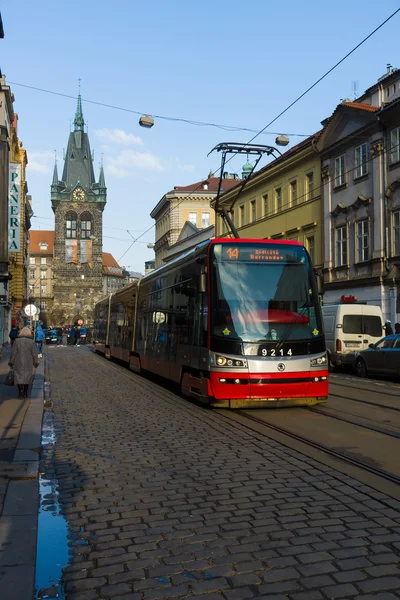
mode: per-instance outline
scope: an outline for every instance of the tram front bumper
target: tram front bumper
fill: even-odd
[[[328,371],[321,371],[281,374],[261,373],[232,373],[210,372],[210,381],[213,399],[211,404],[216,407],[242,408],[247,407],[267,407],[304,406],[316,404],[327,400],[328,392]]]

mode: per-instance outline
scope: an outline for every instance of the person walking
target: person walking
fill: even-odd
[[[59,327],[56,329],[57,337],[57,346],[59,346],[63,345],[63,331],[61,327]]]
[[[8,364],[14,371],[14,383],[18,385],[19,397],[28,397],[28,389],[32,377],[33,369],[39,365],[37,352],[30,328],[26,326],[22,328],[12,347],[10,359]]]
[[[35,339],[38,356],[40,358],[42,358],[42,349],[43,343],[45,339],[45,335],[40,323],[36,327],[35,335]]]
[[[386,336],[394,334],[393,333],[393,329],[390,320],[386,320],[385,324]]]
[[[11,346],[12,346],[14,342],[17,337],[18,333],[18,330],[16,326],[14,325],[13,325],[9,335]]]
[[[69,345],[73,345],[75,340],[75,330],[74,326],[71,326],[69,330]]]
[[[76,326],[75,329],[75,339],[74,344],[78,346],[80,346],[80,326]]]

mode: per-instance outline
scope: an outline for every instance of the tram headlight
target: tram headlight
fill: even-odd
[[[215,362],[216,366],[220,366],[220,367],[224,366],[229,367],[235,367],[242,368],[247,366],[247,362],[244,360],[232,358],[230,358],[220,355],[215,355]]]
[[[310,359],[310,367],[324,366],[327,365],[327,355],[325,354],[321,356],[316,358]]]

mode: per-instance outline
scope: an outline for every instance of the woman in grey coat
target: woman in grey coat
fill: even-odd
[[[13,345],[9,362],[9,366],[13,368],[14,372],[14,382],[18,385],[19,393],[19,397],[28,397],[28,389],[32,376],[33,368],[38,366],[38,355],[31,331],[29,327],[24,327],[21,330]]]

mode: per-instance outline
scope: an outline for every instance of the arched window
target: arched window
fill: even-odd
[[[91,213],[87,212],[83,213],[80,218],[81,220],[81,239],[90,239],[90,238],[92,234],[92,217]]]
[[[76,213],[72,212],[68,212],[66,216],[66,238],[69,239],[73,239],[77,237],[77,217]]]

